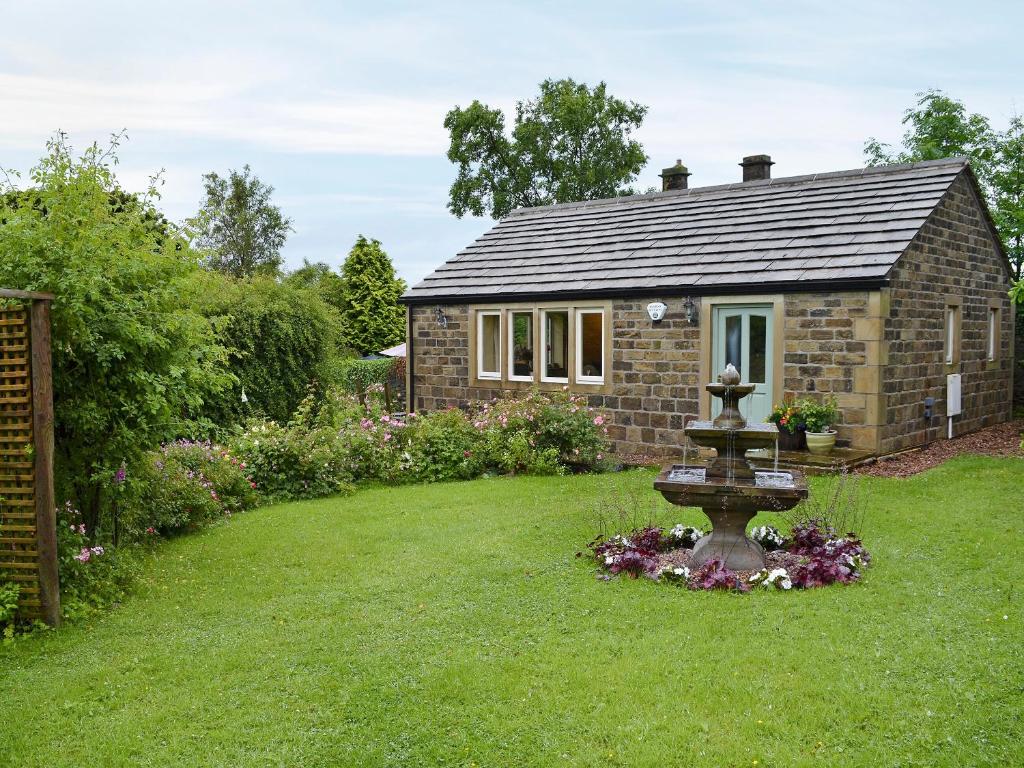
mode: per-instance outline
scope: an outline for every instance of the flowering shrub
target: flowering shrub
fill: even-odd
[[[774,588],[784,590],[788,590],[793,587],[793,583],[789,574],[785,568],[776,568],[771,570],[763,569],[749,578],[750,585],[758,585],[769,589]]]
[[[90,541],[80,512],[69,501],[57,509],[57,544],[60,579],[62,615],[66,618],[75,618],[123,599],[127,588],[135,576],[135,564],[129,549],[123,547],[115,549]]]
[[[785,542],[784,538],[777,528],[770,526],[759,526],[751,530],[750,538],[762,546],[765,550],[770,551],[778,550],[783,548]]]
[[[553,474],[567,468],[596,470],[604,460],[608,447],[606,417],[585,404],[586,398],[564,392],[542,393],[534,391],[523,397],[498,398],[475,406],[470,415],[474,426],[484,437],[485,463],[502,471],[512,473]]]
[[[398,430],[403,448],[403,458],[407,461],[409,475],[412,480],[430,482],[469,479],[480,476],[484,470],[483,438],[464,412],[455,408],[421,417],[411,416],[407,425]]]
[[[633,578],[644,575],[657,580],[660,573],[657,556],[661,543],[661,528],[648,527],[633,532],[627,536],[616,535],[606,540],[597,537],[589,546],[596,560],[613,574],[624,573]]]
[[[246,430],[232,441],[232,449],[254,482],[261,496],[269,500],[312,498],[352,491],[353,465],[349,444],[333,428],[299,423],[282,426],[272,421],[258,421],[250,424]]]
[[[124,538],[137,541],[154,533],[171,534],[197,529],[212,520],[253,507],[257,501],[256,486],[248,474],[243,461],[221,447],[210,443],[181,440],[163,446],[144,455],[139,463],[128,470],[122,467],[113,479],[119,501],[118,532]]]
[[[750,590],[749,585],[744,583],[735,572],[725,567],[723,563],[716,559],[711,559],[693,573],[690,580],[690,588],[708,590],[718,589],[727,590],[735,590],[741,592],[746,592]]]
[[[691,526],[684,526],[681,524],[677,524],[669,531],[668,536],[669,541],[675,546],[692,549],[696,544],[705,534],[701,529]]]

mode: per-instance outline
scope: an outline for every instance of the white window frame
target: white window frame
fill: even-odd
[[[605,340],[606,322],[605,313],[602,308],[596,308],[585,307],[575,309],[575,380],[577,384],[601,385],[605,383],[606,358],[605,351]],[[597,314],[601,320],[600,348],[601,366],[601,376],[587,376],[582,373],[583,356],[582,355],[583,335],[582,331],[583,317],[589,314]]]
[[[572,321],[572,309],[567,307],[542,308],[540,315],[540,327],[539,331],[541,343],[540,356],[540,382],[551,383],[569,384],[568,374],[570,369],[568,358],[566,362],[566,377],[550,377],[546,376],[548,355],[547,344],[547,315],[554,313],[566,313],[566,335],[570,332]],[[567,338],[566,349],[566,358],[571,348]]]
[[[999,341],[999,327],[1000,313],[998,307],[989,307],[988,316],[988,349],[987,360],[991,362],[996,360],[998,355]]]
[[[526,382],[533,382],[537,374],[536,368],[537,352],[537,332],[536,313],[532,309],[507,309],[507,350],[506,361],[509,381]],[[514,345],[515,315],[530,315],[531,347],[533,358],[531,362],[532,373],[528,376],[515,375],[515,352]]]
[[[501,367],[502,355],[501,310],[478,310],[477,315],[476,330],[477,350],[477,378],[481,380],[501,380],[502,376]],[[498,348],[496,356],[498,371],[485,371],[483,363],[484,359],[484,317],[498,317]]]
[[[952,365],[955,359],[957,307],[954,305],[947,305],[945,313],[945,351],[944,360],[947,365]]]

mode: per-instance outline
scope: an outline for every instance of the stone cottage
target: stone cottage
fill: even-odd
[[[663,171],[661,193],[516,210],[406,293],[409,404],[415,410],[437,409],[514,390],[570,388],[612,414],[611,434],[619,451],[677,453],[686,417],[709,418],[713,406],[703,388],[729,362],[757,389],[746,399],[748,420],[764,420],[774,403],[806,395],[835,395],[841,412],[837,444],[884,454],[1007,420],[1011,414],[1013,315],[1007,294],[1011,270],[968,162],[953,159],[772,179],[768,155],[744,158],[742,183],[689,189],[687,169],[680,163]],[[947,410],[959,383],[961,412],[947,422]]]

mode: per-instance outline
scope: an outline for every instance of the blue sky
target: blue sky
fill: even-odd
[[[489,219],[454,219],[445,208],[452,173],[442,121],[447,110],[475,99],[511,110],[516,100],[532,96],[545,77],[607,82],[612,94],[649,105],[649,115],[638,135],[651,159],[639,186],[658,185],[657,172],[679,157],[692,170],[691,187],[738,180],[737,162],[745,154],[771,153],[776,176],[859,167],[866,136],[898,141],[902,112],[923,88],[942,88],[1001,125],[1024,104],[1022,56],[1016,33],[1024,22],[1024,4],[1009,2],[834,2],[488,3],[176,2],[3,3],[4,34],[0,38],[0,166],[26,171],[41,154],[47,135],[62,128],[79,147],[127,128],[119,175],[126,188],[142,189],[149,174],[165,168],[163,208],[172,219],[185,218],[199,207],[202,173],[249,165],[276,189],[275,198],[296,226],[283,252],[290,268],[307,259],[339,265],[358,233],[381,239],[403,277],[413,283],[488,228]]]

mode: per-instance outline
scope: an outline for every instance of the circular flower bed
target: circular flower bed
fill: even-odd
[[[589,548],[599,568],[598,578],[607,579],[622,574],[632,578],[645,577],[659,582],[696,590],[719,589],[747,592],[756,587],[785,590],[857,582],[871,557],[855,534],[837,535],[834,529],[817,519],[794,525],[789,538],[770,525],[754,528],[750,536],[766,549],[766,568],[758,571],[732,571],[717,560],[711,560],[698,567],[692,563],[692,548],[706,533],[698,528],[679,525],[667,530],[659,527],[647,527],[606,539],[599,537],[590,543]]]

